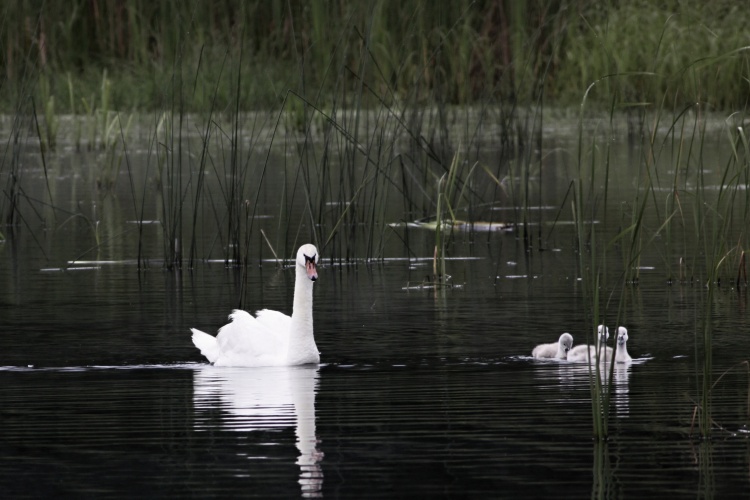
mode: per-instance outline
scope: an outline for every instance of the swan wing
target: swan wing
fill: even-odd
[[[557,353],[558,347],[557,343],[547,343],[538,345],[533,349],[532,354],[533,357],[538,359],[543,358],[554,358]]]
[[[594,361],[599,359],[602,361],[610,361],[612,357],[612,348],[607,346],[601,346],[601,358],[596,346],[592,345],[579,345],[572,348],[568,353],[567,360],[574,362],[587,362],[589,359]]]
[[[214,364],[222,366],[277,366],[285,363],[288,346],[290,319],[287,323],[276,321],[275,325],[281,325],[284,329],[276,329],[270,321],[262,321],[243,310],[234,310],[229,317],[231,321],[220,329],[216,337],[220,353]]]
[[[285,314],[274,310],[264,309],[256,312],[255,319],[271,331],[282,332],[289,332],[291,329],[291,317]]]
[[[595,360],[596,358],[596,348],[593,346],[584,344],[580,344],[575,346],[569,351],[567,356],[567,360],[573,362],[585,362],[590,359]]]

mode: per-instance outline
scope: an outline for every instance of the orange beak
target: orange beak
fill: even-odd
[[[316,281],[318,278],[316,266],[314,258],[306,258],[306,270],[308,278],[312,281]]]

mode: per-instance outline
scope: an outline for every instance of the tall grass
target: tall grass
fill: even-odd
[[[397,199],[411,219],[433,216],[457,201],[446,198],[435,180],[449,177],[459,142],[468,153],[478,149],[477,130],[496,125],[502,160],[493,168],[482,164],[482,170],[499,181],[491,191],[482,188],[482,180],[456,177],[456,191],[466,197],[466,213],[506,194],[519,209],[516,216],[527,250],[531,248],[530,209],[544,187],[538,185],[544,109],[551,103],[580,102],[580,91],[594,80],[599,82],[586,97],[589,108],[606,103],[611,117],[621,106],[639,112],[640,127],[651,128],[649,158],[641,179],[642,192],[621,218],[633,256],[649,243],[639,219],[648,208],[658,211],[670,246],[675,224],[686,220],[677,194],[681,180],[676,167],[672,180],[674,195],[657,204],[654,188],[664,176],[658,148],[673,147],[679,140],[656,139],[658,123],[674,108],[671,131],[676,135],[697,100],[702,107],[737,105],[749,61],[735,29],[742,13],[730,5],[698,6],[699,17],[681,3],[668,4],[676,14],[639,15],[653,11],[648,1],[601,9],[594,1],[574,5],[479,2],[445,5],[420,2],[377,2],[369,10],[325,2],[226,2],[217,4],[132,1],[126,4],[76,1],[64,6],[23,1],[3,4],[4,74],[5,96],[33,96],[45,111],[39,136],[50,149],[56,141],[58,112],[85,112],[89,147],[100,145],[110,152],[101,184],[114,183],[123,155],[111,146],[131,109],[157,110],[163,118],[153,132],[158,185],[162,188],[166,262],[180,268],[185,247],[190,247],[189,263],[200,257],[194,236],[201,210],[208,206],[224,232],[219,238],[228,262],[243,262],[242,246],[253,229],[254,203],[268,167],[251,165],[243,112],[260,106],[281,112],[286,128],[272,139],[275,146],[283,140],[295,153],[295,175],[301,190],[283,194],[288,205],[304,195],[310,225],[328,232],[315,235],[331,245],[334,255],[350,259],[355,248],[369,257],[382,256],[387,207]],[[454,124],[463,118],[451,104],[473,104],[479,118],[457,136]],[[227,179],[218,200],[205,190],[205,174],[212,171]],[[580,209],[607,205],[607,192],[597,200],[588,181]],[[200,129],[200,149],[194,150],[185,136]],[[681,36],[697,27],[710,35],[700,40]],[[630,282],[638,280],[638,266],[626,261]],[[650,127],[644,110],[658,102]],[[739,139],[733,143],[739,159],[746,145]],[[633,19],[648,19],[650,29],[644,30]],[[247,180],[257,173],[260,177],[251,190]],[[320,146],[311,139],[318,133],[325,138]],[[294,239],[287,229],[284,246]],[[467,155],[466,164],[473,164],[477,156]],[[189,201],[191,213],[182,212]]]
[[[675,48],[674,37],[690,27],[707,29],[694,15],[683,11],[677,16],[651,16],[647,22],[663,23],[656,29],[636,28],[630,14],[644,5],[637,2],[607,10],[604,20],[589,12],[581,16],[584,33],[573,45],[566,46],[571,61],[577,60],[578,49],[592,55],[585,65],[567,64],[564,71],[581,71],[580,75],[565,73],[571,80],[583,76],[589,80],[580,105],[577,178],[573,182],[572,207],[587,321],[593,328],[601,318],[624,315],[622,299],[616,309],[610,299],[623,295],[623,287],[637,285],[640,277],[640,259],[645,249],[663,254],[668,283],[684,276],[682,263],[677,274],[672,271],[678,256],[706,287],[700,324],[696,326],[696,355],[701,435],[710,436],[713,365],[714,293],[724,277],[741,268],[743,251],[747,246],[747,168],[746,140],[743,127],[729,128],[728,150],[732,151],[716,185],[706,185],[707,172],[717,169],[715,162],[707,165],[703,151],[707,133],[705,116],[717,103],[717,88],[725,85],[747,95],[741,75],[747,72],[746,47],[736,39],[716,35],[691,39],[692,49],[685,54]],[[611,180],[610,141],[597,139],[616,135],[612,122],[619,109],[631,109],[637,117],[631,129],[634,141],[643,145],[635,198],[621,207],[619,220],[620,230],[610,242],[602,239],[597,222],[606,228],[613,220],[607,209]],[[608,433],[609,391],[600,383],[599,366],[592,366],[591,386],[593,430],[597,439],[605,439]],[[585,117],[605,98],[610,99],[609,128],[599,119],[602,130],[584,134]],[[629,29],[644,35],[637,43],[651,47],[651,58],[642,59],[642,53],[627,45],[632,39]],[[622,276],[611,282],[612,250],[622,255]],[[706,7],[701,10],[708,17],[738,14],[736,9]],[[689,240],[703,242],[700,251],[689,250]],[[656,227],[647,227],[645,219],[658,221]],[[714,46],[699,46],[708,39]],[[730,83],[722,80],[728,76],[735,78]],[[697,55],[712,53],[712,58]]]
[[[721,286],[721,276],[731,276],[733,270],[742,259],[743,249],[747,247],[748,208],[746,191],[748,187],[747,168],[747,156],[738,154],[737,145],[743,142],[743,130],[741,126],[737,131],[728,131],[732,152],[722,170],[717,194],[710,193],[715,187],[705,185],[701,174],[696,190],[695,227],[697,235],[704,243],[703,251],[706,274],[705,283],[704,306],[700,322],[696,328],[695,354],[700,381],[696,390],[699,397],[699,425],[701,436],[706,437],[710,436],[713,428],[712,417],[712,390],[715,378],[714,373],[713,339],[715,327],[714,298],[717,288]],[[739,234],[739,242],[732,242],[735,227],[743,228]]]
[[[650,249],[664,245],[666,255],[673,255],[674,249],[686,250],[694,247],[685,244],[675,245],[674,233],[670,229],[674,220],[683,220],[683,210],[692,216],[693,228],[685,237],[704,244],[688,256],[692,269],[700,275],[700,296],[703,306],[697,317],[695,340],[697,422],[701,436],[710,437],[714,425],[712,419],[712,389],[716,382],[713,351],[716,307],[715,295],[723,278],[731,277],[734,269],[743,265],[742,249],[746,246],[747,221],[743,203],[738,203],[738,196],[744,197],[747,184],[743,173],[746,167],[735,168],[737,156],[730,156],[717,185],[707,185],[703,182],[710,167],[704,164],[703,145],[704,125],[700,125],[694,153],[697,171],[694,177],[699,180],[695,187],[683,187],[679,193],[689,204],[678,207],[669,201],[678,196],[678,190],[666,192],[666,202],[673,212],[657,213],[663,223],[651,230],[644,225],[645,212],[664,206],[654,187],[656,170],[652,161],[643,161],[649,173],[637,191],[627,223],[611,241],[601,241],[594,219],[607,220],[606,202],[599,210],[595,210],[597,196],[606,198],[609,183],[605,179],[601,193],[591,182],[589,190],[580,179],[576,182],[573,206],[584,298],[591,324],[595,326],[597,318],[614,316],[609,299],[603,300],[602,294],[620,295],[615,324],[619,324],[623,313],[623,294],[616,289],[637,284],[639,259],[646,246]],[[601,383],[601,366],[591,365],[591,386],[593,431],[597,439],[606,439],[608,432],[609,398],[610,388]],[[615,248],[615,243],[621,247],[623,256],[622,275],[615,283],[607,283],[608,254]],[[581,170],[581,178],[607,172],[606,152],[602,163],[592,162],[590,169]],[[609,365],[609,376],[602,379],[611,383],[613,366]],[[590,144],[591,158],[595,157],[596,144]],[[731,137],[739,144],[741,139]],[[736,240],[739,227],[739,244]],[[741,275],[738,271],[737,283]]]
[[[480,104],[489,98],[527,104],[539,101],[576,105],[582,88],[603,74],[652,71],[659,77],[604,82],[604,93],[620,92],[626,102],[652,102],[655,95],[665,96],[665,103],[704,102],[712,107],[731,108],[745,103],[748,54],[737,49],[749,45],[743,37],[746,15],[740,7],[730,2],[669,1],[656,6],[645,0],[601,7],[600,2],[496,2],[488,0],[449,4],[416,0],[375,2],[369,10],[345,3],[289,1],[172,2],[168,0],[116,2],[76,0],[63,4],[26,0],[2,3],[0,35],[4,49],[0,57],[6,87],[0,97],[0,108],[10,112],[30,75],[40,75],[46,87],[37,89],[39,103],[64,113],[74,112],[82,100],[98,93],[102,71],[106,68],[112,81],[111,107],[121,109],[161,110],[164,85],[170,81],[175,53],[186,61],[203,53],[207,70],[196,74],[205,89],[222,66],[222,55],[229,50],[244,53],[243,68],[255,77],[245,81],[238,109],[277,109],[290,85],[318,107],[333,100],[329,96],[347,88],[350,101],[371,107],[378,101],[357,90],[366,72],[377,71],[382,79],[364,78],[378,95],[388,95],[388,102],[405,101],[421,104],[439,101],[454,104]],[[232,105],[238,96],[226,85],[216,91],[192,95],[188,111],[203,111],[215,104],[219,110]],[[341,47],[360,47],[378,66],[362,65],[366,60]],[[75,100],[68,97],[70,87],[78,94]],[[684,71],[700,57],[693,71]]]
[[[669,260],[676,250],[683,251],[688,248],[684,241],[676,248],[673,232],[674,221],[685,223],[687,213],[692,214],[693,232],[683,237],[703,242],[703,248],[688,257],[692,269],[701,269],[706,289],[700,323],[696,327],[696,367],[701,381],[698,387],[701,435],[708,436],[711,431],[711,389],[713,382],[713,328],[714,293],[727,269],[739,260],[747,239],[746,231],[740,231],[739,243],[731,243],[733,229],[747,227],[746,168],[740,149],[744,140],[741,134],[730,133],[733,154],[729,158],[716,185],[705,185],[706,173],[714,167],[705,165],[703,150],[706,128],[700,114],[690,116],[686,109],[673,118],[663,139],[675,162],[663,162],[659,151],[655,147],[658,125],[644,137],[645,154],[641,159],[643,167],[636,181],[635,199],[621,215],[621,231],[610,241],[602,241],[597,228],[598,221],[607,228],[611,169],[609,144],[598,145],[595,133],[593,140],[584,139],[584,112],[591,92],[612,80],[627,80],[634,75],[622,74],[597,80],[589,86],[582,100],[578,140],[578,177],[574,183],[573,211],[579,256],[579,272],[582,279],[584,300],[590,324],[596,325],[600,316],[612,316],[607,307],[609,300],[601,294],[616,294],[616,288],[638,283],[640,257],[645,247],[657,247]],[[596,439],[605,439],[608,433],[609,389],[601,383],[600,366],[591,365],[591,385],[593,428]],[[622,249],[622,277],[615,283],[608,283],[608,256],[616,245]],[[665,164],[674,171],[664,200],[655,188],[665,180]],[[651,230],[644,223],[646,212],[653,213],[659,225]],[[650,121],[656,125],[662,121],[664,109],[657,109]],[[615,103],[620,95],[615,92],[610,113],[610,128],[613,122]],[[696,179],[695,184],[677,178],[682,172]],[[617,308],[617,325],[623,312],[622,297]],[[654,242],[664,240],[661,235],[666,235],[665,250]],[[606,129],[602,135],[609,136],[614,132]],[[668,271],[668,282],[672,282],[672,274]],[[613,367],[609,366],[610,384]]]

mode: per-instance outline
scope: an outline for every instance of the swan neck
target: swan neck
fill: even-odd
[[[297,265],[293,306],[287,352],[287,364],[294,365],[313,363],[318,363],[320,359],[318,350],[314,340],[313,329],[312,304],[313,282],[308,278],[306,268]]]
[[[299,332],[312,333],[312,305],[313,283],[307,276],[304,268],[296,265],[296,275],[292,314],[292,320],[299,327],[292,330],[294,332]]]

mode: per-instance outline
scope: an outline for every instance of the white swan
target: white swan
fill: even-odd
[[[573,344],[573,336],[566,332],[561,335],[557,343],[549,343],[537,345],[532,351],[532,356],[538,359],[547,358],[566,359],[569,352]]]
[[[616,339],[617,345],[615,357],[615,363],[631,363],[632,359],[627,350],[628,333],[626,328],[619,325]]]
[[[243,310],[234,310],[229,317],[231,322],[219,329],[218,333],[215,337],[196,329],[191,329],[193,343],[210,362],[217,366],[242,366],[247,367],[270,366],[287,366],[320,363],[320,357],[313,335],[312,301],[313,283],[317,278],[318,251],[313,244],[305,244],[298,250],[296,258],[296,275],[293,306],[291,317],[280,312],[266,309],[257,312],[255,318]]]
[[[608,361],[612,359],[612,348],[605,345],[609,335],[608,328],[603,325],[599,325],[597,330],[598,332],[596,345],[587,345],[583,344],[573,347],[568,353],[567,360],[573,362],[588,362],[588,360],[595,360]],[[602,358],[600,359],[600,352],[601,350]]]

